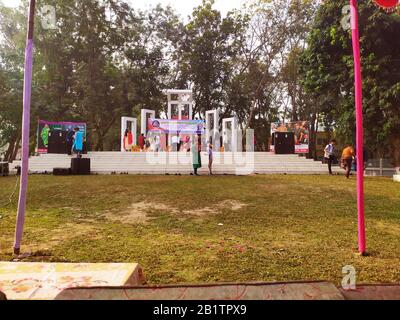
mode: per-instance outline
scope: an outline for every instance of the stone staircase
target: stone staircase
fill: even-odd
[[[130,174],[154,174],[161,175],[168,174],[172,175],[177,174],[190,174],[192,171],[192,162],[191,153],[178,153],[174,152],[168,153],[132,153],[110,152],[90,152],[83,157],[91,159],[91,170],[93,174],[119,174],[123,173]],[[327,174],[327,166],[321,163],[295,155],[276,155],[272,153],[265,153],[261,152],[251,153],[232,152],[218,153],[214,152],[214,157],[213,172],[216,174],[233,174],[237,175],[260,174]],[[31,157],[29,161],[29,173],[35,174],[52,173],[53,168],[70,168],[71,156],[55,154],[44,154]],[[202,160],[203,168],[199,170],[200,175],[208,172],[208,157],[206,153],[202,151]],[[15,167],[20,165],[20,161],[14,161],[10,166],[10,171],[15,171]],[[338,166],[333,169],[338,172]]]

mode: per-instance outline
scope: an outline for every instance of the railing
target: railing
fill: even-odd
[[[366,176],[374,176],[391,177],[396,173],[396,169],[394,168],[390,159],[385,159],[381,158],[379,159],[372,159],[367,161],[367,163],[365,173]]]

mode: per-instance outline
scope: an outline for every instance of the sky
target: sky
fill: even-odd
[[[160,3],[165,6],[169,5],[177,10],[176,11],[184,17],[192,13],[193,8],[196,7],[202,3],[202,0],[126,0],[131,3],[133,8],[144,9],[153,7]],[[217,9],[225,16],[227,12],[235,8],[239,9],[247,0],[216,0],[215,7]],[[20,0],[1,0],[5,5],[14,7],[19,6]]]

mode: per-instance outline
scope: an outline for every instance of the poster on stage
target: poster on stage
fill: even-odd
[[[297,122],[281,123],[273,123],[271,126],[271,136],[273,137],[275,132],[293,132],[295,141],[295,154],[304,154],[309,153],[310,125],[308,121],[295,121]],[[272,139],[272,143],[270,149],[271,152],[274,152],[274,142]]]
[[[149,132],[159,132],[167,134],[204,134],[205,130],[205,120],[174,120],[154,119],[150,118],[148,124],[148,128]]]
[[[48,143],[49,135],[50,131],[57,130],[65,132],[66,134],[74,130],[74,128],[79,128],[80,131],[84,132],[84,136],[86,139],[86,123],[74,122],[56,122],[41,120],[39,120],[38,124],[37,139],[37,143],[36,152],[42,154],[47,153],[48,149]]]

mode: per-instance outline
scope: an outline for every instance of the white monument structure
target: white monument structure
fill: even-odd
[[[223,119],[222,128],[223,144],[225,153],[226,152],[237,152],[237,132],[238,122],[236,117],[231,117],[233,118],[229,118]]]
[[[214,150],[219,151],[220,147],[219,118],[219,111],[217,110],[209,110],[211,111],[206,111],[206,141],[212,144]]]
[[[396,173],[393,177],[393,180],[397,182],[400,182],[400,167],[398,168],[396,168]]]
[[[151,118],[155,118],[155,112],[154,110],[142,109],[141,112],[141,134],[147,135],[148,123],[148,119]]]
[[[178,120],[193,120],[193,94],[192,90],[187,90],[169,89],[164,91],[168,98],[168,110],[167,115],[168,119],[173,120],[173,119]]]
[[[136,118],[126,117],[122,117],[121,120],[121,152],[125,152],[124,145],[124,137],[126,129],[130,129],[132,133],[133,141],[133,145],[136,145],[137,143],[137,120]]]

